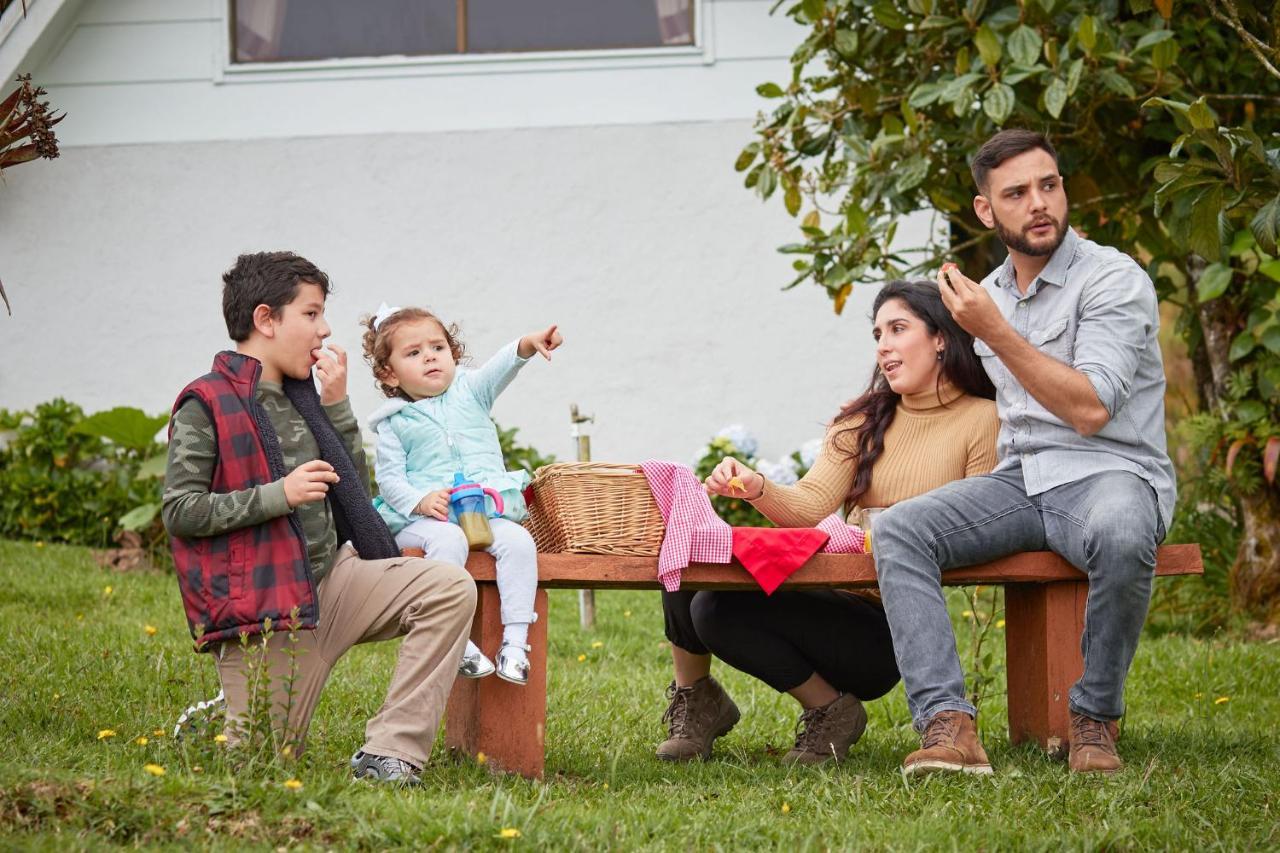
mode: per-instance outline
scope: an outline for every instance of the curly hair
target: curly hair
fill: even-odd
[[[385,383],[390,371],[389,359],[391,352],[393,334],[396,328],[406,323],[424,320],[429,320],[438,324],[446,339],[455,362],[460,364],[466,356],[465,346],[459,337],[461,331],[455,323],[447,325],[436,315],[425,309],[414,307],[400,308],[387,317],[375,328],[373,315],[366,315],[359,321],[365,329],[362,338],[363,354],[373,373],[376,387],[388,398],[412,399],[401,389]]]

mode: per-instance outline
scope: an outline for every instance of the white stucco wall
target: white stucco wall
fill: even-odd
[[[840,318],[816,287],[780,292],[791,270],[774,248],[795,238],[795,223],[776,200],[765,206],[743,188],[731,162],[750,137],[755,83],[781,75],[796,34],[772,35],[774,57],[729,62],[721,29],[715,63],[652,69],[603,70],[536,73],[549,83],[559,73],[594,91],[600,119],[562,92],[559,127],[521,120],[534,110],[476,96],[463,107],[466,79],[428,75],[399,79],[413,97],[374,79],[325,83],[87,82],[93,67],[49,80],[52,100],[69,111],[62,159],[9,169],[0,190],[0,272],[14,306],[13,318],[0,317],[0,407],[26,407],[60,394],[94,410],[125,403],[160,412],[227,342],[220,312],[220,274],[241,251],[283,247],[305,254],[331,274],[336,290],[328,309],[336,340],[358,355],[357,317],[380,302],[424,304],[461,325],[468,345],[479,358],[518,334],[556,321],[568,341],[552,364],[531,364],[499,401],[494,416],[544,451],[569,459],[568,404],[598,416],[592,431],[595,459],[636,461],[652,456],[684,461],[720,427],[741,420],[758,433],[764,455],[775,458],[821,433],[821,423],[865,384],[872,362],[867,312],[874,288],[858,289]],[[415,129],[379,119],[351,134],[347,86],[360,86],[381,112],[454,86],[454,106],[440,106],[441,127]],[[336,87],[340,120],[292,105],[296,137],[278,137],[275,115],[297,87]],[[356,411],[364,417],[379,401],[366,368],[353,357],[351,388]],[[40,67],[56,71],[83,27],[72,21]],[[682,113],[722,91],[737,117]],[[487,91],[530,84],[516,72],[478,76]],[[625,95],[643,89],[646,120],[626,122]],[[162,114],[188,91],[190,122]],[[233,109],[222,101],[228,86],[254,96]],[[764,44],[770,22],[742,36],[741,44]],[[918,245],[923,221],[903,229],[902,243]],[[766,16],[765,2],[721,4]],[[109,51],[97,61],[128,68],[126,60]],[[76,15],[101,15],[103,3],[86,3]],[[669,91],[683,73],[690,92]],[[120,4],[151,15],[155,4]],[[255,139],[251,130],[260,117],[267,130]],[[224,122],[195,115],[218,109]]]

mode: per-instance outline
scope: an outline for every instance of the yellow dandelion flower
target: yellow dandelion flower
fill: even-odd
[[[293,747],[291,744],[287,744],[282,747],[281,751],[281,755],[287,758],[293,756]]]
[[[55,702],[61,699],[61,693],[54,693],[51,699]]]
[[[577,658],[578,662],[585,662],[587,658],[586,654],[579,654]]]
[[[160,728],[157,728],[153,730],[152,736],[158,738],[163,737],[165,733],[164,729]]]
[[[135,741],[136,744],[140,746],[146,746],[149,742],[147,737],[143,736],[139,736]]]
[[[602,788],[607,790],[610,787],[608,782],[604,782],[606,783],[603,783]]]
[[[596,649],[603,648],[604,644],[602,641],[596,641],[591,644],[591,648]]]
[[[973,618],[973,611],[969,610],[964,610],[961,615],[965,618]]]
[[[144,632],[149,636],[154,636],[158,633],[158,629],[154,626],[149,624],[144,626]]]
[[[630,618],[632,614],[633,613],[629,610],[624,610],[623,614],[625,618]]]
[[[1230,696],[1220,696],[1215,699],[1214,702],[1215,705],[1220,705],[1226,703],[1230,701]]]
[[[215,742],[220,744],[224,744],[228,742],[228,736],[224,734],[220,733],[213,737]]]
[[[781,807],[781,813],[785,814],[789,813],[791,809],[790,805],[788,803],[784,802]]]
[[[145,772],[153,776],[158,777],[165,775],[166,771],[164,767],[156,764],[147,763],[143,768]]]
[[[110,597],[113,593],[113,586],[108,585],[103,588],[103,597]]]
[[[296,791],[303,787],[303,783],[297,778],[292,778],[282,783],[287,789]]]
[[[194,765],[191,769],[193,773],[203,773],[203,767],[198,765]]]
[[[522,834],[519,829],[511,827],[501,829],[496,837],[504,839],[513,839],[520,838]]]
[[[979,593],[985,589],[986,588],[982,585],[976,585],[974,589],[974,593]]]
[[[111,729],[98,730],[97,737],[98,740],[102,740],[112,738],[116,736],[116,731]]]
[[[75,617],[77,621],[83,621],[84,619],[84,614],[82,613],[77,613]]]
[[[1193,698],[1198,699],[1202,698],[1204,693],[1200,692],[1196,692],[1193,694]]]
[[[996,628],[1001,629],[1005,628],[1006,624],[1006,619],[999,619],[996,623]]]
[[[35,547],[38,548],[42,548],[46,545],[45,544],[43,540],[37,540],[35,543]]]
[[[475,758],[476,762],[482,765],[486,763],[487,757],[484,752],[476,752]]]

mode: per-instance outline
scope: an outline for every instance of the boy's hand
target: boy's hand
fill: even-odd
[[[442,521],[448,521],[449,497],[449,490],[441,489],[431,492],[423,497],[415,509],[416,513],[425,517],[432,517]]]
[[[986,290],[962,274],[954,263],[945,263],[937,274],[941,299],[959,326],[975,337],[990,343],[990,339],[1009,325]]]
[[[347,355],[344,349],[335,344],[329,344],[332,354],[325,350],[319,350],[315,370],[320,386],[320,400],[323,405],[330,405],[340,402],[347,397]]]
[[[704,483],[707,494],[752,500],[761,496],[764,488],[764,477],[732,457],[726,457],[716,467]]]
[[[339,478],[331,465],[323,460],[314,460],[300,465],[283,478],[287,503],[291,509],[305,503],[324,500],[327,495],[330,483],[337,483]]]
[[[564,339],[558,332],[555,324],[543,331],[531,333],[522,338],[518,347],[518,355],[522,358],[529,358],[536,353],[540,354],[550,362],[550,352],[562,345]]]

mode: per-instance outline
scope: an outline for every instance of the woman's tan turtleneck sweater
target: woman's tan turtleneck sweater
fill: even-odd
[[[873,465],[870,488],[857,502],[858,507],[884,507],[924,493],[958,479],[990,472],[996,464],[996,443],[999,426],[995,402],[963,394],[949,385],[939,393],[932,391],[903,396],[885,436],[883,453]],[[812,527],[845,503],[853,486],[858,461],[833,448],[833,437],[850,426],[846,424],[829,428],[823,451],[805,476],[794,486],[777,485],[765,479],[762,496],[750,502],[775,524],[785,527]]]

